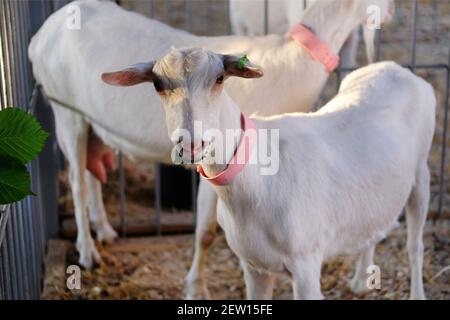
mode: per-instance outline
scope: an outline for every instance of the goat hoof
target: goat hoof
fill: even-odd
[[[78,262],[80,266],[86,270],[90,270],[94,267],[99,265],[101,260],[101,257],[93,241],[88,245],[87,244],[83,245],[78,245],[76,246],[79,253],[79,258]]]
[[[96,230],[97,237],[97,241],[101,242],[99,243],[111,244],[115,242],[117,240],[118,236],[117,232],[108,224],[105,225]]]
[[[211,296],[207,287],[207,286],[202,283],[202,281],[196,280],[194,281],[186,280],[186,294],[185,299],[188,300],[211,300]]]
[[[350,283],[351,291],[355,294],[362,294],[368,292],[369,290],[366,283],[366,279],[360,278],[358,277],[357,279],[356,277],[352,279]]]
[[[412,293],[410,296],[410,300],[426,300],[425,294],[422,292],[420,293]]]
[[[206,287],[201,290],[197,291],[196,293],[192,292],[187,293],[185,299],[188,300],[212,300],[211,296],[208,289]]]

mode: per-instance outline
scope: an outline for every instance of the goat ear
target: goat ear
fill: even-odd
[[[248,60],[246,55],[242,57],[235,56],[231,55],[223,55],[223,61],[225,73],[226,76],[235,76],[245,78],[258,78],[263,76],[262,70],[258,67],[254,65]]]
[[[129,67],[125,69],[119,71],[107,73],[102,73],[101,77],[104,82],[111,85],[120,86],[132,86],[140,83],[147,82],[154,82],[154,75],[152,70],[155,63],[154,60],[150,62],[136,64]]]

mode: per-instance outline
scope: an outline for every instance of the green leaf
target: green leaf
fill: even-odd
[[[41,151],[48,136],[48,133],[44,131],[38,121],[31,115],[17,108],[7,108],[0,111],[0,155],[6,156],[18,159],[24,164],[34,159]]]
[[[14,202],[18,201],[22,199],[28,195],[34,195],[30,190],[30,177],[25,165],[18,160],[12,157],[0,156],[0,204],[5,204]]]

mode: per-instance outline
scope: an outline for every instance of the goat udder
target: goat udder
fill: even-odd
[[[106,169],[115,170],[115,160],[113,152],[109,147],[104,144],[102,140],[95,135],[91,129],[88,140],[87,165],[87,169],[99,180],[103,183],[106,183],[107,179]]]

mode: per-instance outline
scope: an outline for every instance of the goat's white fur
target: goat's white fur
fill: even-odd
[[[86,174],[86,148],[89,125],[106,144],[137,160],[169,162],[171,143],[167,136],[161,103],[152,90],[141,85],[127,90],[115,90],[100,81],[101,72],[122,67],[137,62],[159,58],[173,46],[200,46],[224,53],[247,52],[250,59],[265,69],[266,76],[260,80],[248,81],[233,78],[226,82],[227,91],[247,114],[256,113],[264,115],[310,110],[328,77],[322,65],[312,60],[306,52],[290,39],[280,35],[252,38],[236,36],[214,37],[199,37],[125,10],[110,2],[76,1],[70,4],[79,6],[81,15],[81,30],[66,28],[67,15],[65,6],[51,15],[33,38],[29,47],[29,57],[33,64],[33,74],[47,94],[77,108],[89,118],[66,109],[55,102],[51,102],[55,115],[58,139],[66,146],[66,155],[71,167],[70,179],[73,195],[78,232],[77,247],[80,253],[80,264],[88,268],[100,257],[89,232],[89,218],[95,222],[97,234],[105,239],[113,238],[115,234],[108,222],[102,203],[100,183]],[[347,37],[365,15],[365,6],[375,1],[345,1],[345,8],[342,1],[318,2],[303,16],[303,21],[313,28],[320,38],[329,44],[334,52],[338,52]],[[205,289],[202,272],[206,246],[202,245],[202,240],[209,231],[214,229],[216,195],[210,185],[202,185],[200,189],[194,263],[187,278],[188,288],[188,297],[196,297]],[[388,0],[378,0],[383,15],[387,15]],[[317,15],[323,16],[325,20],[317,21]],[[86,209],[89,205],[89,217]]]
[[[264,1],[231,0],[230,1],[230,22],[233,33],[239,35],[260,36],[265,34],[265,22],[264,24],[265,8]],[[318,0],[268,0],[268,33],[282,34],[287,32],[292,26],[300,21],[305,10]],[[356,58],[359,40],[359,34],[358,29],[355,29],[346,40],[341,50],[341,67],[351,68],[357,65]],[[362,27],[364,41],[366,45],[366,53],[368,62],[372,63],[374,59],[374,40],[376,29],[370,29],[363,24]]]
[[[217,206],[218,222],[225,232],[228,244],[239,257],[244,270],[248,299],[268,299],[272,297],[273,274],[287,270],[293,277],[294,299],[321,299],[320,273],[323,260],[336,255],[356,253],[370,248],[393,227],[406,204],[408,236],[407,245],[411,270],[411,299],[425,299],[422,276],[423,258],[422,233],[428,209],[430,188],[427,161],[434,133],[436,100],[432,86],[408,70],[392,62],[382,62],[359,69],[345,78],[336,96],[317,112],[308,114],[299,113],[255,119],[257,129],[279,130],[279,148],[280,170],[276,175],[266,176],[260,174],[260,164],[247,164],[244,170],[227,186],[213,186],[220,199]],[[226,137],[225,129],[241,129],[240,110],[224,90],[218,95],[214,89],[187,86],[184,101],[185,110],[179,112],[180,104],[167,95],[163,100],[169,134],[178,129],[191,130],[187,125],[194,117],[208,127],[215,127]],[[211,70],[210,78],[214,79],[221,64],[221,59],[213,53],[194,49],[178,51],[174,49],[155,65],[163,63],[177,75],[179,80],[187,70],[177,62],[193,57],[197,63],[189,77],[203,77],[204,70]],[[203,162],[202,167],[209,176],[217,175],[226,165]],[[228,159],[232,158],[234,150],[226,150]],[[203,101],[210,101],[206,110]],[[157,73],[163,77],[168,73]],[[221,148],[222,144],[211,147]]]

